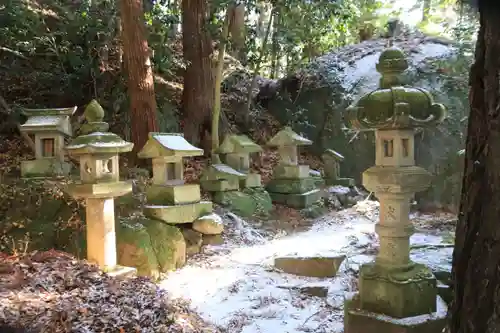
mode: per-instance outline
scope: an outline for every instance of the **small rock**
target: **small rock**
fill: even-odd
[[[202,238],[202,234],[196,231],[191,229],[185,228],[186,229],[182,229],[182,233],[186,242],[186,254],[187,256],[191,256],[200,252],[203,241]]]
[[[208,245],[222,245],[224,242],[224,240],[220,234],[218,235],[204,235],[202,240],[202,244],[203,246]]]
[[[346,255],[339,255],[341,256],[323,257],[285,257],[275,258],[274,262],[274,266],[286,273],[301,276],[316,277],[320,278],[331,277],[335,277],[338,270]]]
[[[224,225],[223,224],[222,219],[219,215],[212,213],[213,214],[203,216],[197,219],[193,224],[193,229],[198,232],[205,235],[217,235],[222,233],[224,229]]]
[[[300,287],[299,290],[302,293],[310,296],[323,298],[327,297],[328,293],[328,288],[324,286],[307,286],[303,287]]]

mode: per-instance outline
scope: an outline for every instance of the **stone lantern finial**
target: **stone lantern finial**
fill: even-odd
[[[94,99],[89,103],[85,109],[84,113],[87,123],[81,126],[81,130],[82,134],[87,134],[95,132],[107,132],[109,129],[109,124],[103,121],[105,113],[101,105]]]
[[[443,121],[447,111],[442,104],[435,103],[429,92],[420,88],[403,86],[401,76],[408,67],[408,63],[403,52],[396,48],[389,48],[381,53],[376,69],[381,75],[379,88],[361,97],[357,103],[346,110],[351,126],[359,130],[375,131],[375,165],[363,173],[362,181],[365,188],[374,193],[380,203],[380,218],[374,229],[379,237],[380,246],[375,261],[361,265],[359,277],[359,293],[355,297],[346,299],[345,333],[365,333],[368,328],[372,331],[404,331],[405,323],[410,322],[414,330],[426,330],[428,321],[399,321],[403,318],[416,318],[425,314],[430,314],[437,333],[444,327],[446,312],[438,310],[446,307],[437,294],[436,280],[429,268],[410,259],[410,237],[413,232],[413,226],[409,217],[410,211],[410,203],[415,193],[426,190],[431,183],[432,177],[428,171],[415,165],[414,138],[416,128],[434,126]]]

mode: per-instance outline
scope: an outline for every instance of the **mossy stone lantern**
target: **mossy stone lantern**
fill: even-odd
[[[104,111],[97,101],[93,100],[87,107],[84,113],[87,123],[81,127],[82,135],[75,138],[66,148],[69,156],[78,160],[80,165],[80,179],[78,183],[69,185],[66,190],[73,197],[86,199],[87,251],[87,260],[96,263],[102,268],[113,271],[117,268],[115,230],[114,197],[122,196],[132,191],[132,183],[119,180],[119,154],[132,151],[133,143],[125,141],[115,134],[108,132],[109,125],[103,121]]]
[[[380,239],[380,247],[374,262],[362,265],[359,278],[359,295],[346,298],[345,333],[352,333],[372,331],[397,331],[411,324],[412,330],[421,330],[440,331],[444,326],[446,311],[438,313],[438,303],[443,301],[437,295],[436,279],[429,268],[410,259],[410,237],[413,232],[413,227],[409,218],[411,199],[415,193],[427,189],[431,181],[431,174],[424,169],[415,165],[414,148],[415,129],[434,126],[443,121],[447,112],[443,105],[434,103],[431,95],[425,89],[402,86],[401,76],[408,66],[404,53],[398,48],[390,48],[382,52],[376,68],[381,75],[380,87],[364,96],[357,103],[346,110],[351,126],[358,130],[375,131],[376,145],[376,154],[375,165],[363,173],[363,185],[370,191],[374,192],[380,203],[380,217],[375,229]],[[411,321],[399,320],[412,317]],[[432,313],[431,317],[424,316]]]
[[[32,177],[63,176],[69,174],[72,165],[65,161],[64,147],[65,145],[65,139],[72,136],[72,129],[69,117],[77,110],[76,106],[69,108],[41,109],[23,109],[23,114],[28,117],[26,122],[20,126],[20,130],[25,133],[33,140],[35,148],[35,160],[27,160],[21,162],[21,173],[23,177]]]

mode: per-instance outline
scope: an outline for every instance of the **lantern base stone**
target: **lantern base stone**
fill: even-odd
[[[316,189],[315,179],[308,177],[310,178],[286,179],[273,179],[269,181],[266,187],[269,192],[287,194],[299,194],[308,192]]]
[[[364,171],[362,175],[362,182],[365,188],[370,191],[376,193],[380,192],[387,193],[415,193],[427,190],[430,185],[432,176],[427,170],[417,166],[405,166],[401,167],[395,166],[373,166]]]
[[[65,188],[65,192],[76,198],[89,198],[100,199],[116,197],[122,196],[131,192],[132,190],[132,185],[131,181],[120,181],[118,182],[99,183],[91,184],[86,184],[82,183],[78,184],[73,184],[69,185]]]
[[[276,203],[285,205],[293,208],[300,209],[306,208],[311,206],[320,200],[322,194],[319,189],[316,189],[305,193],[297,194],[289,194],[277,193],[269,192],[273,202]]]
[[[71,168],[71,164],[66,162],[62,162],[54,158],[48,158],[44,159],[28,160],[21,162],[21,176],[26,178],[35,177],[41,177],[62,176],[69,175]]]
[[[423,265],[412,263],[408,267],[394,268],[390,268],[374,263],[370,263],[362,266],[360,270],[359,282],[360,304],[363,310],[370,311],[390,316],[396,318],[410,317],[435,312],[436,308],[437,282],[430,269]]]
[[[339,185],[337,186],[351,187],[355,186],[355,180],[352,178],[325,178],[325,181],[326,185],[332,186]]]
[[[417,316],[401,318],[396,318],[373,312],[362,309],[360,305],[360,299],[359,294],[353,294],[351,293],[346,295],[344,305],[344,333],[388,332],[395,333],[441,333],[446,325],[447,305],[438,295],[434,299],[436,311],[430,313]]]
[[[306,178],[310,177],[310,167],[307,165],[296,165],[278,164],[273,171],[273,179],[289,179]]]
[[[245,179],[241,179],[239,182],[240,188],[251,188],[262,187],[261,177],[260,174],[252,173],[248,173]]]
[[[155,205],[173,205],[198,203],[201,199],[200,186],[197,184],[164,185],[157,185],[155,184],[148,188],[146,192],[146,196],[148,204]]]
[[[240,187],[238,178],[233,178],[235,179],[227,180],[223,179],[217,180],[201,180],[200,183],[201,186],[205,191],[212,192],[237,191]]]
[[[144,206],[143,212],[146,217],[153,219],[162,221],[168,224],[174,224],[191,223],[201,216],[211,213],[213,209],[212,202],[208,201],[200,201],[202,202],[188,204],[176,205],[148,205]]]

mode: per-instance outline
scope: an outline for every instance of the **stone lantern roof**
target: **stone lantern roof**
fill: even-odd
[[[134,144],[126,141],[121,138],[116,134],[110,132],[106,132],[109,126],[107,123],[103,122],[104,112],[101,106],[94,99],[87,107],[84,114],[88,123],[81,127],[84,134],[77,137],[65,148],[69,154],[73,156],[88,154],[94,154],[107,153],[116,154],[131,151]]]
[[[229,177],[245,178],[247,176],[246,175],[234,169],[227,165],[223,164],[212,164],[205,170],[204,175],[206,179],[225,179]]]
[[[180,134],[174,133],[149,133],[149,139],[138,155],[139,158],[177,157],[186,157],[203,156],[203,150],[192,145]]]
[[[248,136],[244,135],[229,135],[224,138],[222,143],[216,151],[221,154],[242,153],[252,153],[261,152],[262,148],[251,140]]]
[[[295,132],[289,127],[285,127],[285,128],[278,132],[274,137],[270,139],[267,145],[271,147],[290,146],[296,146],[311,145],[312,141],[308,139],[301,136]]]
[[[360,130],[391,129],[400,129],[433,126],[443,121],[446,115],[446,108],[441,104],[434,103],[430,93],[424,89],[404,86],[401,77],[408,66],[405,54],[398,48],[392,47],[383,51],[376,66],[377,70],[381,75],[379,88],[361,97],[357,103],[346,110],[347,118],[353,127]]]
[[[68,136],[72,135],[71,125],[69,119],[69,117],[76,111],[77,107],[76,106],[69,108],[41,109],[23,109],[22,113],[29,118],[20,128],[24,132],[36,133],[37,132],[58,132]]]
[[[325,157],[331,157],[336,160],[338,161],[342,161],[344,160],[344,156],[337,152],[331,149],[326,149],[322,156]]]

